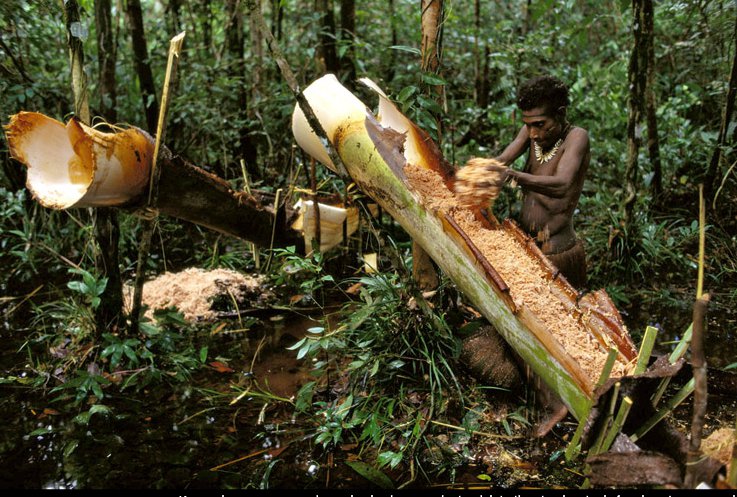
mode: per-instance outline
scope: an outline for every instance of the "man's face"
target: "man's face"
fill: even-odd
[[[522,110],[522,119],[527,127],[531,139],[539,144],[544,150],[552,147],[561,136],[562,128],[558,120],[553,117],[550,112],[547,111],[545,107],[538,107],[527,110]]]

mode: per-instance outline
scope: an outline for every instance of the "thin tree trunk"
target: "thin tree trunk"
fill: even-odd
[[[638,167],[638,155],[641,142],[641,132],[640,125],[642,118],[643,101],[647,75],[642,66],[643,56],[643,0],[633,0],[632,4],[633,10],[633,32],[634,38],[633,47],[630,57],[628,80],[630,91],[628,101],[628,119],[627,134],[628,152],[625,173],[625,197],[623,204],[624,224],[628,225],[632,219],[632,215],[637,197]]]
[[[227,53],[230,59],[227,66],[230,77],[238,82],[237,95],[237,107],[243,114],[248,114],[248,88],[246,83],[243,18],[241,4],[241,0],[227,0],[225,6],[227,19],[225,25]],[[251,139],[249,127],[245,123],[240,126],[237,153],[239,157],[244,159],[251,173],[257,173],[255,166],[257,162],[257,150]]]
[[[96,255],[96,264],[100,273],[108,279],[106,289],[96,313],[98,328],[113,331],[120,327],[123,317],[122,277],[120,272],[119,255],[120,228],[117,210],[107,208],[97,208],[94,213],[95,236],[99,249]],[[99,74],[99,108],[102,115],[108,122],[115,123],[117,118],[115,68],[117,49],[112,21],[110,0],[95,0],[95,21],[97,30]]]
[[[352,88],[356,79],[355,54],[355,21],[356,5],[355,0],[341,0],[341,41],[346,47],[345,51],[340,58],[340,65],[346,72],[348,87]]]
[[[171,29],[170,27],[172,33],[178,33],[182,31],[181,25],[181,14],[182,0],[169,0],[167,7],[167,18],[171,23]]]
[[[443,0],[422,0],[421,5],[421,28],[422,32],[421,47],[421,69],[423,73],[436,74],[440,74],[440,67],[442,56],[442,35],[444,12]],[[440,85],[433,86],[435,95],[427,95],[435,98],[441,108],[444,108],[444,86]],[[441,124],[441,116],[434,115],[436,123],[437,139],[439,146],[442,142],[443,131]]]
[[[119,226],[116,213],[109,209],[101,209],[93,213],[93,220],[98,248],[96,255],[96,263],[99,276],[107,279],[107,284],[95,313],[96,333],[98,337],[106,331],[116,331],[122,319],[122,283],[118,261]],[[82,122],[89,124],[91,119],[89,105],[86,76],[84,70],[84,53],[81,40],[72,27],[80,23],[79,5],[76,0],[67,0],[64,4],[64,11],[67,30],[75,105],[75,112]],[[95,2],[95,16],[98,23],[98,36],[99,50],[106,53],[100,55],[100,68],[101,108],[109,110],[105,116],[108,120],[115,112],[109,113],[115,100],[105,93],[112,90],[114,96],[114,61],[113,36],[110,13],[110,2]],[[106,99],[112,104],[107,106]]]
[[[316,54],[319,71],[322,72],[337,73],[339,70],[339,65],[335,43],[336,38],[336,31],[335,20],[333,10],[333,5],[331,0],[315,0],[315,10],[321,15],[320,29],[318,36],[318,42]]]
[[[247,114],[249,121],[254,122],[261,120],[260,114],[258,110],[258,106],[262,98],[262,80],[269,79],[264,74],[264,42],[263,37],[255,22],[254,16],[248,16],[251,45],[251,52],[250,56],[252,63],[252,69],[249,75],[250,79],[250,100],[251,104],[247,109]],[[254,177],[260,178],[264,176],[263,166],[258,166],[266,161],[262,157],[262,161],[256,161],[250,165],[254,173]],[[272,157],[272,151],[269,145],[267,155],[270,160]],[[256,0],[258,4],[258,8],[261,9],[262,0]],[[279,7],[277,1],[277,7],[281,13],[281,7]]]
[[[694,488],[699,483],[697,479],[700,462],[703,458],[701,452],[701,444],[707,407],[708,396],[707,377],[707,365],[704,348],[704,337],[705,333],[704,326],[709,296],[705,294],[696,300],[693,309],[693,330],[691,344],[691,363],[695,382],[691,431],[687,458],[688,462],[684,483],[684,488]]]
[[[115,80],[116,49],[112,21],[110,0],[95,0],[94,6],[95,10],[95,23],[97,32],[99,77],[99,113],[109,122],[114,124],[117,120],[117,109],[116,100],[117,96]]]
[[[523,39],[526,36],[530,29],[531,17],[530,13],[532,5],[532,0],[522,0],[522,21],[520,25],[520,35]]]
[[[282,41],[283,31],[282,33],[283,19],[283,10],[281,0],[272,0],[272,25],[271,30],[275,37],[277,41]]]
[[[440,66],[442,54],[442,34],[443,4],[443,0],[422,0],[421,7],[422,38],[421,43],[421,50],[422,58],[421,67],[423,71],[437,72]]]
[[[438,74],[440,70],[442,51],[443,0],[422,0],[421,5],[421,68],[423,73]],[[413,262],[413,277],[422,290],[430,290],[438,287],[439,281],[438,275],[431,258],[421,245],[413,240],[412,244]],[[427,87],[428,96],[436,99],[441,107],[443,99],[443,86]],[[440,144],[442,139],[441,116],[435,115],[438,144]]]
[[[475,53],[475,64],[476,68],[475,75],[475,101],[479,109],[485,109],[489,104],[489,57],[490,51],[487,41],[480,42],[481,37],[483,36],[481,6],[480,0],[475,0]]]
[[[126,17],[129,26],[136,70],[139,80],[144,111],[146,116],[146,123],[148,131],[154,133],[156,129],[159,112],[155,85],[148,54],[147,44],[144,31],[143,20],[140,0],[126,0]]]
[[[201,21],[202,41],[202,49],[205,56],[207,56],[214,51],[212,32],[212,12],[210,0],[195,0],[195,9],[197,16]]]
[[[64,12],[70,61],[71,75],[71,84],[74,97],[75,107],[75,115],[84,123],[89,124],[91,119],[90,115],[88,95],[88,83],[84,69],[84,55],[83,44],[79,33],[75,32],[75,27],[80,25],[79,3],[75,0],[68,0],[64,2]]]
[[[474,0],[474,74],[475,78],[474,93],[474,101],[478,103],[479,95],[479,88],[481,73],[481,56],[479,39],[481,35],[481,9],[480,0]]]
[[[398,46],[398,34],[394,0],[388,0],[388,12],[391,35],[391,46]],[[391,82],[394,78],[395,74],[395,58],[396,60],[395,50],[391,49],[388,54],[389,58],[385,78],[387,82]]]
[[[723,160],[724,150],[727,140],[728,129],[735,109],[735,97],[737,94],[737,17],[733,36],[735,44],[729,82],[725,104],[722,115],[722,119],[716,145],[706,172],[704,183],[705,195],[708,201],[707,203],[714,208],[714,197],[720,178],[720,173]],[[735,136],[737,138],[737,130],[734,130]]]
[[[662,192],[662,168],[660,154],[657,120],[657,105],[655,93],[655,66],[654,35],[654,9],[652,0],[644,0],[643,25],[643,33],[646,49],[644,54],[646,69],[646,97],[645,102],[648,137],[647,143],[649,156],[653,171],[651,190],[655,198],[659,198]]]

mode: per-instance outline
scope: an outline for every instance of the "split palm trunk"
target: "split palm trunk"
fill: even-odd
[[[340,84],[333,75],[325,75],[305,89],[304,94],[348,172],[359,188],[383,207],[433,259],[519,355],[560,397],[576,418],[586,417],[594,396],[594,388],[611,349],[616,350],[617,360],[612,375],[619,376],[630,374],[637,352],[615,307],[603,290],[580,296],[542,254],[531,239],[510,221],[499,223],[454,203],[453,169],[442,157],[437,147],[427,135],[403,115],[372,81],[362,80],[379,98],[378,114],[374,115],[366,105]],[[296,140],[303,149],[332,169],[337,170],[298,106],[294,110],[292,126]],[[494,245],[496,238],[508,245]]]
[[[74,118],[65,124],[36,112],[21,112],[13,116],[6,129],[11,156],[27,166],[27,187],[42,206],[54,209],[85,207],[116,207],[134,211],[145,208],[154,146],[152,136],[137,128],[130,128],[113,133],[104,133],[85,125]],[[270,199],[261,199],[247,193],[234,191],[226,181],[187,162],[166,149],[162,149],[159,159],[161,170],[157,208],[160,213],[195,224],[266,247],[295,245],[302,251],[304,243],[303,233],[291,227],[292,216],[285,209],[270,205]]]

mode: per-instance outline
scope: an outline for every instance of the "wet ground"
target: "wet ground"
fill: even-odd
[[[362,461],[355,444],[346,444],[327,452],[314,444],[315,424],[296,415],[293,405],[278,398],[292,399],[300,386],[310,379],[307,365],[286,348],[304,335],[307,329],[319,323],[308,316],[288,312],[265,317],[255,330],[231,335],[220,333],[209,341],[213,366],[198,371],[187,383],[158,385],[140,392],[132,391],[106,396],[101,403],[110,408],[110,412],[95,413],[86,423],[74,418],[90,406],[71,407],[16,382],[0,384],[0,414],[6,421],[0,431],[0,488],[368,488],[377,487],[377,480],[353,469],[351,464]],[[568,483],[575,475],[558,468],[555,460],[571,426],[561,425],[561,434],[553,434],[545,440],[530,440],[523,426],[512,423],[513,437],[502,436],[478,449],[477,445],[484,437],[450,429],[447,435],[436,435],[422,457],[429,468],[448,467],[433,483],[419,480],[415,486],[466,487],[512,487],[528,485],[545,488]],[[25,357],[8,348],[3,355],[4,377],[22,376],[26,370]],[[250,386],[252,394],[241,395]],[[398,471],[387,475],[400,478]]]
[[[364,477],[355,464],[368,456],[357,452],[357,444],[345,444],[327,452],[314,443],[315,423],[296,415],[292,404],[282,399],[292,399],[300,386],[310,379],[307,365],[286,349],[319,322],[307,315],[291,312],[271,313],[261,316],[260,323],[247,332],[209,335],[210,366],[197,371],[187,383],[165,383],[137,392],[132,390],[107,396],[103,402],[111,411],[93,414],[87,422],[74,418],[90,406],[71,407],[54,401],[55,395],[42,395],[16,381],[0,383],[0,415],[5,421],[0,428],[0,488],[139,488],[376,488],[378,479]],[[529,437],[529,427],[510,416],[525,401],[518,396],[491,394],[487,399],[502,418],[509,415],[509,434],[497,426],[491,437],[450,429],[429,438],[431,444],[421,452],[422,462],[435,471],[430,479],[420,478],[411,486],[447,488],[569,488],[582,484],[581,467],[567,464],[561,454],[577,425],[569,416],[542,440]],[[733,389],[723,388],[733,376],[715,378],[716,388],[711,392],[705,435],[722,426],[734,426],[737,407]],[[1,357],[3,378],[27,375],[29,356],[18,352],[19,342],[11,347],[7,343]],[[680,406],[676,423],[684,433],[688,430],[690,403]],[[385,472],[393,482],[408,480],[406,468]],[[730,360],[721,347],[714,346],[709,349],[718,352],[713,362]],[[531,420],[535,413],[519,411]],[[673,381],[675,389],[686,377]],[[249,386],[252,393],[241,395]]]

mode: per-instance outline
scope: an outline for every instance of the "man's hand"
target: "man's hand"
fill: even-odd
[[[461,204],[468,208],[482,208],[489,207],[498,195],[501,188],[509,174],[509,169],[501,163],[494,159],[472,158],[466,164],[456,175],[455,190]]]

